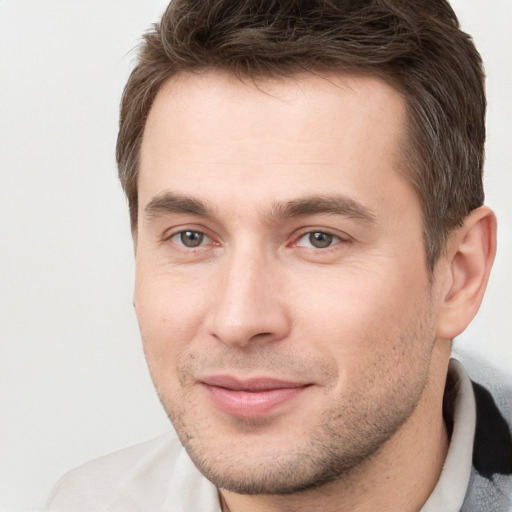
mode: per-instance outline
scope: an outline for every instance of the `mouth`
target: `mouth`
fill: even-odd
[[[226,414],[240,418],[257,418],[267,416],[304,393],[312,384],[299,382],[286,381],[270,378],[254,378],[242,380],[228,376],[211,376],[200,380],[200,383],[215,406]]]

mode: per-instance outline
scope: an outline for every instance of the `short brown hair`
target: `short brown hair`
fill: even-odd
[[[445,245],[449,232],[463,223],[465,216],[484,202],[482,176],[485,130],[485,109],[484,76],[481,59],[470,37],[462,31],[451,7],[445,0],[172,0],[159,23],[144,36],[136,66],[131,74],[123,94],[116,154],[120,179],[129,202],[132,229],[137,230],[137,181],[140,148],[146,120],[156,94],[163,83],[178,72],[222,69],[243,78],[261,78],[327,71],[345,73],[359,72],[380,76],[404,96],[407,107],[408,141],[403,145],[406,172],[421,201],[424,215],[424,237],[428,267],[432,270]]]

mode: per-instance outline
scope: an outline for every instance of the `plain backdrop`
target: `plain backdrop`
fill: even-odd
[[[118,107],[121,91],[134,59],[133,49],[142,33],[164,9],[164,0],[0,0],[0,406],[0,511],[9,512],[40,510],[51,486],[64,471],[87,460],[152,437],[171,428],[157,400],[144,363],[136,321],[131,304],[134,266],[126,203],[117,181],[114,157]],[[512,0],[459,0],[453,3],[464,29],[473,35],[487,65],[489,103],[486,175],[487,203],[495,209],[499,219],[499,251],[488,293],[479,316],[458,342],[508,370],[512,370],[512,203],[512,72]]]

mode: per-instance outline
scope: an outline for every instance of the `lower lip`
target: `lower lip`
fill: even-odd
[[[289,388],[278,388],[254,392],[242,391],[238,391],[220,387],[203,384],[211,399],[216,406],[222,411],[227,414],[241,418],[256,418],[268,415],[280,406],[295,398],[306,390],[308,386],[304,386]]]

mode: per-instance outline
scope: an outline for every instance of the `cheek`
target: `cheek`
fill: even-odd
[[[307,285],[308,293],[304,294],[304,282],[293,291],[292,296],[300,298],[296,305],[294,316],[297,329],[309,333],[301,339],[306,343],[315,344],[332,357],[340,361],[340,370],[361,364],[371,364],[372,360],[380,358],[405,338],[414,338],[418,328],[417,321],[425,311],[425,295],[428,284],[427,279],[424,284],[410,278],[412,271],[408,271],[387,264],[384,271],[378,267],[368,268],[355,267],[328,275],[317,276]]]
[[[168,274],[151,274],[138,269],[136,279],[134,302],[145,352],[148,363],[154,369],[161,366],[175,365],[180,358],[180,354],[198,337],[203,320],[203,313],[206,307],[205,298],[205,291],[196,285],[192,286],[177,282]]]

